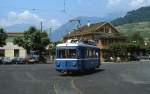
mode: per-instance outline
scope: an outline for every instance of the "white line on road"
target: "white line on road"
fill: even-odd
[[[28,72],[25,72],[25,73],[30,80],[37,81],[37,80],[33,75]]]
[[[58,82],[55,81],[53,86],[54,90],[55,93],[58,94],[59,94],[58,89],[57,91],[56,84]]]
[[[69,79],[71,80],[66,83],[65,80],[60,80],[62,81],[59,80],[58,82],[58,80],[54,82],[54,85],[53,86],[55,94],[84,94],[80,91],[79,87],[78,89],[77,87],[74,83],[74,80],[73,79]]]
[[[72,81],[70,82],[72,86],[78,93],[76,94],[83,94],[81,90],[75,86],[77,85],[74,84],[74,80],[70,80]]]

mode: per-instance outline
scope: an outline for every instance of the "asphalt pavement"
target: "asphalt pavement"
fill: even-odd
[[[150,94],[150,62],[133,62],[135,63],[112,64],[106,63],[108,64],[103,64],[100,68],[93,72],[80,73],[70,74],[63,74],[55,71],[54,66],[53,64],[41,64],[21,65],[0,65],[0,94]]]

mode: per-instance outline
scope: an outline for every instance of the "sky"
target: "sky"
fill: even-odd
[[[77,17],[85,16],[86,17],[103,17],[114,14],[118,14],[118,13],[122,16],[124,16],[120,14],[126,13],[128,11],[139,8],[139,7],[146,6],[150,5],[150,0],[0,0],[0,27],[7,27],[12,26],[18,24],[28,24],[39,25],[41,21],[42,21],[45,28],[50,28],[48,27],[57,28],[66,22],[70,19]]]

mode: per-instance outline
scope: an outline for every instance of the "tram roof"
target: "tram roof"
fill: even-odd
[[[64,46],[69,47],[74,47],[78,46],[89,47],[98,48],[94,45],[90,45],[82,43],[61,43],[63,44],[58,44],[57,47],[66,47]]]

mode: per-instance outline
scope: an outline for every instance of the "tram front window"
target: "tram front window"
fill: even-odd
[[[59,50],[58,51],[58,58],[76,58],[76,49],[61,49]]]

